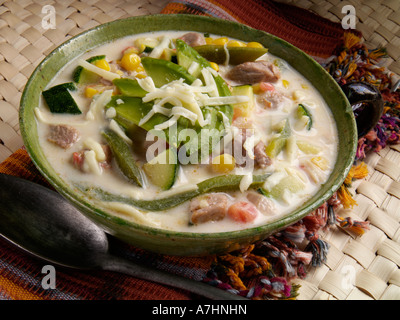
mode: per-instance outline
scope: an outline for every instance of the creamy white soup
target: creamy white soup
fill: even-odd
[[[43,93],[40,104],[35,110],[41,146],[47,158],[59,176],[69,184],[85,192],[89,200],[112,214],[137,223],[163,229],[190,232],[219,232],[244,229],[264,224],[282,217],[301,205],[312,196],[329,177],[337,157],[337,130],[330,111],[322,97],[307,80],[283,60],[271,54],[260,43],[244,42],[219,36],[190,32],[156,32],[127,37],[99,47],[73,60],[59,72]]]

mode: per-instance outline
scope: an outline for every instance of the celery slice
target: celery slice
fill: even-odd
[[[279,135],[273,138],[270,142],[266,148],[266,153],[269,157],[273,158],[277,157],[286,145],[287,141],[291,134],[291,130],[289,121],[290,120],[286,119],[285,124],[281,130]]]

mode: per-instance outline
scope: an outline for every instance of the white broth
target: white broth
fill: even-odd
[[[77,91],[69,91],[82,113],[78,114],[55,113],[50,111],[48,104],[43,97],[35,111],[40,141],[44,154],[59,176],[69,184],[133,199],[156,201],[182,193],[198,190],[197,184],[207,179],[228,174],[242,176],[240,183],[232,190],[219,190],[196,196],[167,210],[146,210],[117,198],[113,200],[94,197],[90,200],[116,216],[141,224],[169,230],[192,232],[218,232],[244,229],[264,224],[278,219],[296,209],[316,193],[329,177],[336,162],[338,137],[334,120],[328,107],[319,93],[305,78],[284,61],[268,53],[262,55],[256,62],[265,61],[269,68],[278,75],[278,79],[245,84],[230,75],[235,66],[224,63],[214,64],[200,75],[201,82],[186,84],[181,79],[166,85],[165,91],[154,87],[154,82],[141,63],[146,55],[165,60],[175,55],[175,40],[186,32],[156,32],[127,37],[99,47],[73,60],[56,75],[46,90],[58,85],[73,82],[73,75],[78,65],[87,66],[80,61],[96,56],[106,55],[94,68],[108,71],[94,83],[76,83]],[[205,107],[201,101],[215,101],[207,98],[215,96],[212,79],[220,75],[232,91],[232,100],[233,120],[222,111],[218,113],[218,125],[223,127],[223,134],[237,138],[241,150],[246,152],[247,162],[241,165],[234,153],[234,164],[213,165],[219,155],[224,154],[227,160],[232,152],[229,148],[206,157],[201,163],[179,164],[171,186],[163,189],[152,175],[153,166],[146,166],[150,159],[142,156],[150,149],[139,150],[138,135],[147,132],[143,128],[138,131],[125,130],[116,116],[119,107],[128,102],[107,76],[137,80],[142,90],[154,88],[139,99],[152,105],[153,114],[170,112],[168,115],[170,122],[185,116],[189,126],[197,121],[197,127],[202,120],[207,126],[209,118],[200,114]],[[132,183],[121,170],[114,155],[105,160],[104,155],[110,154],[102,130],[110,127],[128,145],[143,182],[142,186]],[[49,138],[50,129],[64,124],[75,129],[78,136],[68,147],[62,147]],[[185,88],[201,102],[197,110],[173,93]],[[140,58],[138,67],[131,71],[123,67],[123,56],[134,53]],[[264,180],[255,187],[249,186],[253,181],[253,175],[266,175]],[[206,43],[222,43],[227,40],[211,34]],[[235,94],[235,87],[242,87],[253,95]],[[148,44],[155,44],[153,48],[137,45],[145,38]],[[191,64],[187,73],[192,72],[199,65]],[[167,97],[167,104],[159,105],[163,98]],[[147,123],[142,115],[140,126]],[[259,45],[242,43],[243,47]],[[100,145],[105,152],[101,158]],[[224,50],[229,50],[229,43],[224,46]],[[232,146],[231,141],[227,140],[226,146]],[[171,112],[174,106],[179,113]],[[110,107],[110,99],[116,102]],[[223,101],[217,96],[216,103]],[[151,92],[157,98],[151,99]]]

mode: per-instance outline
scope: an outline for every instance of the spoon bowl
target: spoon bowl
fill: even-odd
[[[99,253],[106,254],[108,250],[108,241],[105,233],[65,200],[59,194],[32,182],[8,175],[0,174],[0,222],[0,234],[5,238],[25,250],[38,257],[63,266],[78,268],[91,268],[98,267],[97,257]]]
[[[244,298],[200,282],[181,277],[159,270],[137,264],[110,254],[108,236],[103,230],[92,222],[59,194],[45,187],[20,178],[0,173],[0,235],[25,251],[37,257],[58,265],[81,269],[100,269],[124,273],[139,278],[183,289],[209,299],[240,300]]]

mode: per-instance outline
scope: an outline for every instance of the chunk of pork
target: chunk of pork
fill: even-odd
[[[272,215],[275,213],[275,209],[274,205],[271,200],[270,200],[266,197],[256,192],[251,191],[247,194],[247,198],[258,210],[260,212],[265,215]]]
[[[255,61],[253,62],[246,62],[238,65],[232,68],[227,74],[227,78],[240,84],[254,84],[262,82],[277,82],[280,77],[280,71],[278,67],[271,63],[266,61]]]
[[[228,206],[228,199],[227,195],[220,193],[212,193],[194,198],[190,203],[191,221],[194,224],[204,223],[205,222],[222,220],[226,215],[227,210]]]
[[[255,147],[254,150],[254,154],[255,164],[261,168],[263,168],[263,169],[271,165],[272,163],[271,159],[269,157],[266,153],[266,150],[265,152],[266,147],[264,143],[260,141]]]
[[[189,32],[180,37],[180,39],[187,43],[188,45],[192,47],[196,46],[205,45],[206,43],[204,36],[202,34],[194,32]]]
[[[50,127],[50,131],[48,137],[48,141],[54,143],[62,148],[67,149],[71,147],[78,140],[80,136],[78,130],[71,126],[65,125],[51,125]]]

